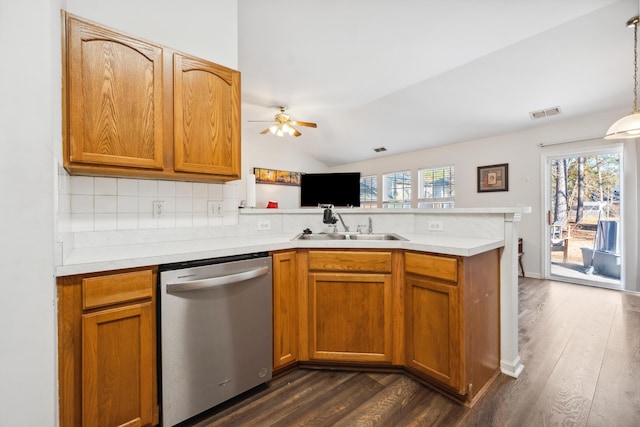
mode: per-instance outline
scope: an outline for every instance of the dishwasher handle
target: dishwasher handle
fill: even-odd
[[[196,280],[177,283],[168,283],[166,286],[167,293],[174,293],[208,289],[223,286],[229,284],[248,280],[266,275],[269,273],[269,266],[264,266],[259,268],[229,275]]]

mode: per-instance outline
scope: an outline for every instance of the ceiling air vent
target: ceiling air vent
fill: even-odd
[[[384,147],[380,147],[372,149],[377,153],[386,151],[388,150]]]
[[[534,111],[529,113],[531,119],[540,119],[546,117],[554,116],[560,114],[561,114],[561,110],[559,106],[555,106],[557,107],[552,107],[542,110]]]

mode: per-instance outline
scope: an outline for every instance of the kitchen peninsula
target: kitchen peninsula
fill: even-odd
[[[308,292],[338,273],[346,280],[359,280],[352,267],[360,262],[358,258],[375,256],[381,260],[379,273],[366,266],[362,271],[369,278],[377,274],[390,276],[386,289],[408,296],[404,304],[402,296],[391,300],[419,311],[421,303],[431,298],[417,292],[415,300],[402,290],[403,286],[418,289],[455,289],[457,283],[460,290],[450,296],[455,301],[470,298],[475,288],[484,289],[478,273],[486,271],[477,267],[495,259],[492,283],[496,309],[499,313],[499,346],[496,341],[496,362],[503,373],[517,378],[523,367],[518,356],[517,338],[517,223],[529,207],[433,210],[407,209],[400,212],[383,209],[340,209],[345,222],[352,230],[371,221],[375,233],[395,233],[408,240],[293,240],[306,227],[316,234],[325,230],[320,209],[240,209],[237,226],[222,227],[78,233],[68,236],[59,246],[62,262],[56,269],[59,280],[71,276],[149,267],[152,271],[161,264],[260,252],[274,253],[274,272],[278,269],[277,256],[283,253],[298,254],[300,267],[295,270],[305,276],[297,279]],[[407,348],[406,363],[404,354],[390,347],[392,340],[385,341],[386,347],[377,355],[367,354],[363,358],[338,352],[314,351],[315,342],[306,336],[300,360],[362,362],[404,365],[411,371],[423,368],[419,349]],[[464,375],[438,378],[436,372],[429,376],[446,385],[450,382],[452,392],[471,395],[471,383],[464,383]],[[444,273],[437,273],[437,280],[445,282],[444,287],[434,282],[424,265],[444,266]],[[386,319],[393,317],[397,306],[388,305],[385,298]],[[300,305],[315,310],[321,309],[305,300]],[[341,273],[340,263],[334,260],[342,260],[348,271]],[[321,294],[314,294],[312,298],[323,298]],[[395,324],[405,324],[401,317]],[[464,342],[459,352],[464,355]],[[462,312],[460,322],[466,320]],[[406,323],[416,328],[421,325]]]

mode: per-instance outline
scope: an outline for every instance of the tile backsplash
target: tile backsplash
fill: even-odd
[[[193,227],[227,225],[238,225],[238,206],[237,187],[235,183],[219,184],[123,178],[76,176],[71,176],[60,166],[58,176],[58,199],[57,208],[59,233],[78,232]],[[213,200],[223,208],[214,215],[207,210]],[[162,202],[162,213],[154,217],[154,204],[158,201]]]

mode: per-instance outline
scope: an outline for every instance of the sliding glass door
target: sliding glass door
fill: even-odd
[[[555,156],[547,156],[546,161],[546,192],[547,206],[545,255],[546,265],[546,276],[553,279],[617,289],[621,289],[622,234],[620,185],[621,179],[621,153],[614,150],[584,153],[578,152]]]

